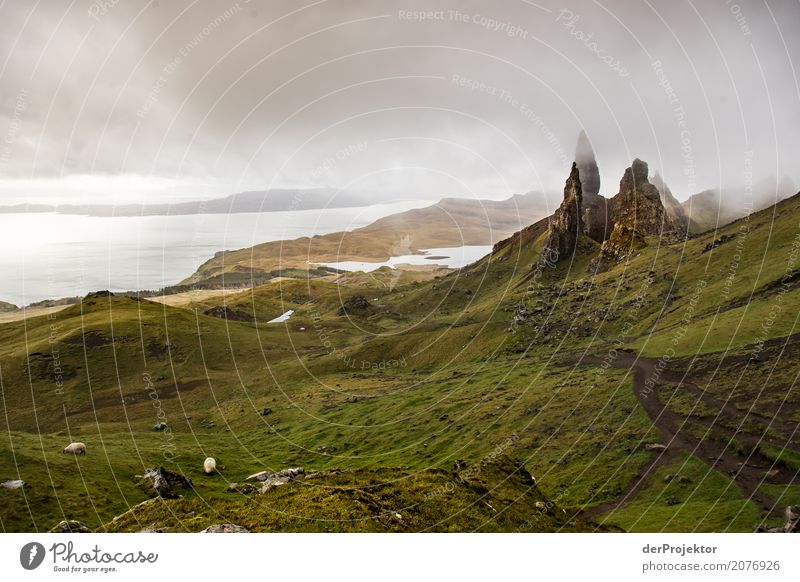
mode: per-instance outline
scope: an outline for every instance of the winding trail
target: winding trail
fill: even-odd
[[[655,454],[633,482],[617,499],[580,511],[576,516],[585,519],[593,518],[618,508],[636,497],[658,467],[681,459],[684,454],[690,454],[732,480],[744,498],[753,501],[770,516],[780,517],[776,503],[759,489],[764,482],[766,472],[772,467],[773,462],[752,449],[745,457],[740,456],[726,444],[732,436],[749,446],[756,440],[752,436],[721,427],[718,422],[722,417],[741,421],[742,413],[731,404],[725,405],[715,401],[713,395],[702,396],[702,400],[719,410],[719,414],[714,418],[687,417],[677,414],[662,404],[658,397],[659,386],[669,383],[669,373],[664,370],[657,371],[657,360],[642,357],[632,353],[620,351],[610,365],[615,368],[629,370],[633,373],[633,387],[638,403],[645,411],[660,435],[660,443],[666,445],[666,450]],[[567,361],[571,364],[605,364],[607,360],[596,356],[585,356]],[[700,439],[693,435],[689,427],[700,428],[707,433],[707,438]],[[680,385],[699,395],[705,393],[697,387],[683,381]],[[653,379],[652,389],[648,391],[648,379]]]

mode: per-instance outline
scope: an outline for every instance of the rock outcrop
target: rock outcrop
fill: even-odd
[[[75,520],[62,520],[48,532],[51,533],[66,533],[70,534],[81,533],[92,533],[92,530],[82,522]]]
[[[755,530],[755,533],[800,533],[800,505],[792,505],[785,507],[784,518],[784,525],[781,527],[770,527],[763,525],[758,526]]]
[[[283,485],[295,480],[302,479],[305,477],[305,471],[302,467],[285,469],[277,472],[268,471],[264,471],[248,476],[246,479],[250,481],[255,480],[263,483],[259,493],[264,493],[275,487]]]
[[[605,270],[614,264],[623,260],[645,245],[647,237],[656,236],[662,237],[667,236],[670,240],[678,237],[687,231],[668,216],[661,201],[661,196],[657,188],[648,181],[648,164],[636,158],[621,179],[619,193],[610,201],[614,226],[609,237],[603,244],[599,255],[590,266],[591,271]]]
[[[579,171],[576,163],[573,163],[571,171],[565,185],[563,202],[550,219],[541,256],[542,260],[557,261],[570,257],[576,251],[583,229],[583,222],[581,217],[582,209],[582,189]]]
[[[594,241],[601,243],[607,239],[613,229],[613,223],[607,199],[600,195],[600,175],[594,151],[584,131],[581,131],[578,137],[575,154],[575,161],[581,178],[582,194],[582,205],[581,216],[583,224],[583,232]]]
[[[249,530],[241,526],[234,524],[218,524],[207,527],[199,533],[249,533]]]
[[[148,490],[163,498],[175,498],[179,496],[177,492],[178,489],[192,489],[192,484],[191,480],[184,476],[168,470],[161,466],[157,466],[146,471],[142,477],[141,484]]]
[[[575,163],[580,174],[582,190],[583,196],[592,195],[598,195],[600,190],[600,178],[599,169],[596,160],[595,153],[584,131],[581,131],[578,137],[575,154]]]

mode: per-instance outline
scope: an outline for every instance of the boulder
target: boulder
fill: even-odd
[[[168,427],[167,423],[163,422],[160,422],[153,425],[152,429],[156,431],[163,431],[167,429]]]
[[[7,480],[0,483],[0,487],[13,490],[27,488],[27,484],[24,480],[18,479],[14,480]]]
[[[63,520],[48,532],[51,533],[92,533],[92,531],[82,522],[75,520]]]
[[[200,532],[201,533],[249,533],[249,530],[241,526],[233,524],[217,524],[210,526]]]
[[[153,492],[160,497],[165,498],[175,498],[179,496],[177,489],[192,489],[192,484],[191,480],[184,476],[168,470],[161,466],[157,466],[146,471],[142,477],[140,484],[145,486],[146,489]]]

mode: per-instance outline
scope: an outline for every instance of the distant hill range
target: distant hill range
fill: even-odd
[[[423,249],[494,244],[551,213],[544,194],[536,191],[499,201],[446,198],[430,206],[387,216],[359,229],[291,240],[270,242],[239,250],[220,253],[199,267],[196,273],[181,283],[187,285],[218,280],[224,274],[229,284],[238,281],[237,277],[258,277],[271,271],[286,269],[308,269],[311,262],[363,261],[380,262],[395,256],[414,254]]]
[[[388,203],[403,198],[395,195],[394,199],[371,192],[346,190],[331,188],[319,188],[315,189],[273,189],[261,191],[249,191],[233,194],[223,198],[167,204],[87,205],[61,204],[57,205],[37,204],[22,204],[7,206],[0,206],[0,213],[35,213],[39,212],[107,217],[112,216],[144,216],[167,215],[220,214],[311,210],[325,208],[344,208],[370,206],[384,199]]]
[[[692,232],[700,232],[721,227],[750,213],[759,211],[774,205],[783,200],[797,193],[797,188],[790,178],[784,177],[779,182],[773,177],[754,184],[751,189],[738,188],[710,189],[694,195],[681,204],[690,219]]]

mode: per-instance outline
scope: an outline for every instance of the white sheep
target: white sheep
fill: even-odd
[[[86,455],[86,445],[81,442],[75,442],[70,444],[62,450],[62,454]]]
[[[205,459],[203,466],[203,469],[206,474],[210,474],[214,472],[217,467],[215,459],[211,457]]]

